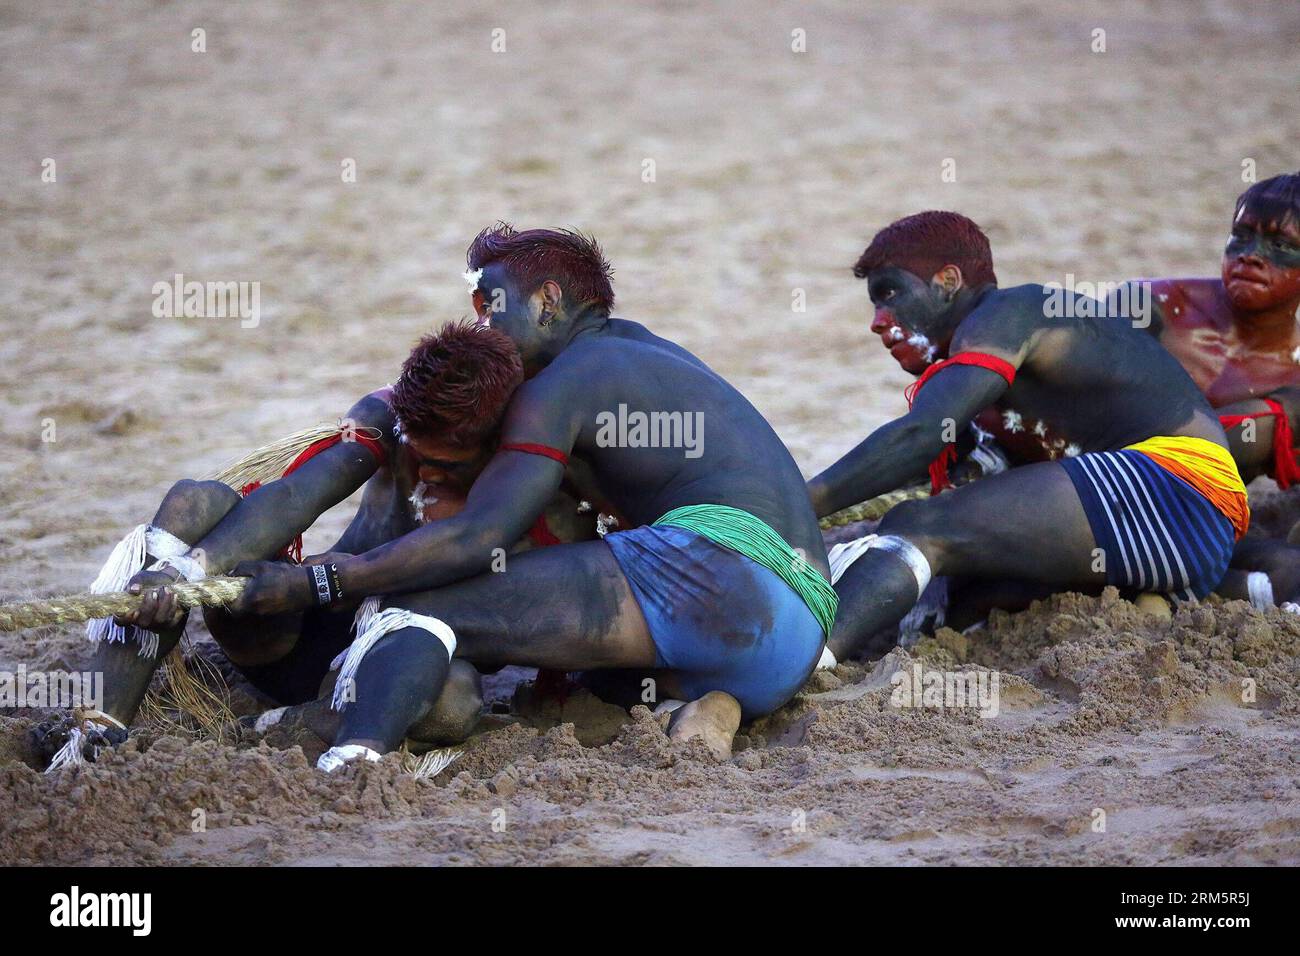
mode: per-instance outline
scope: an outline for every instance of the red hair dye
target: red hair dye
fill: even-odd
[[[901,268],[928,282],[946,265],[954,265],[960,268],[965,286],[973,288],[996,283],[989,241],[978,225],[968,218],[957,213],[942,211],[927,211],[897,220],[877,233],[854,267],[854,276],[865,279],[872,271],[891,266]]]
[[[510,399],[524,377],[522,360],[513,342],[504,334],[468,320],[447,324],[437,333],[423,337],[404,363],[400,377],[393,389],[391,404],[405,431],[463,446],[486,442],[494,436]]]
[[[576,231],[540,229],[517,231],[508,223],[500,222],[478,234],[468,249],[467,260],[470,270],[481,269],[494,262],[503,262],[521,289],[530,294],[550,278],[559,284],[566,298],[577,304],[591,305],[607,316],[613,308],[614,294],[611,283],[612,270],[595,239]]]

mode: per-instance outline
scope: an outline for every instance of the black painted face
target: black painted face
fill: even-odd
[[[1281,221],[1248,203],[1241,208],[1234,223],[1222,260],[1222,277],[1226,291],[1234,307],[1246,311],[1261,311],[1300,300],[1300,223],[1294,215]]]
[[[472,295],[476,314],[480,321],[505,334],[515,343],[520,352],[526,367],[534,366],[543,346],[545,338],[534,314],[530,295],[521,293],[503,263],[491,263],[482,270]]]
[[[952,332],[948,315],[952,303],[944,294],[941,286],[898,267],[891,266],[870,272],[868,276],[868,291],[876,312],[870,327],[901,367],[913,374],[919,374],[934,362],[939,351],[946,346]]]

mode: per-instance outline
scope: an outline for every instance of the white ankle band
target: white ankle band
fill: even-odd
[[[84,721],[100,722],[102,721],[119,729],[123,730],[127,730],[126,725],[115,718],[111,715],[101,710],[84,710],[79,712],[80,718]],[[105,726],[102,722],[100,726]]]
[[[925,591],[931,580],[931,569],[927,559],[921,551],[905,539],[892,535],[877,535],[875,539],[866,546],[866,550],[879,549],[894,554],[906,563],[914,575],[918,588],[918,599]]]
[[[387,608],[370,618],[348,649],[342,662],[338,679],[335,684],[331,705],[332,709],[339,711],[350,698],[357,671],[365,655],[378,640],[390,632],[409,627],[416,627],[426,630],[443,644],[450,659],[454,654],[457,644],[455,635],[451,628],[439,619],[398,608]]]
[[[280,722],[289,708],[286,705],[278,708],[272,709],[264,712],[258,716],[254,724],[254,732],[260,734],[264,734]]]
[[[367,761],[375,762],[381,760],[381,754],[367,747],[360,745],[345,745],[332,747],[321,755],[317,762],[317,769],[327,773],[332,773],[352,762],[363,758]]]
[[[1250,572],[1247,576],[1247,583],[1248,597],[1251,605],[1257,609],[1263,610],[1273,607],[1275,603],[1273,587],[1267,574],[1262,572]]]
[[[815,665],[815,670],[827,670],[832,669],[837,666],[838,662],[834,654],[828,646],[824,646],[819,662]]]

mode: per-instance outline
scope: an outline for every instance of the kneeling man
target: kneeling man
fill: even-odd
[[[610,268],[594,242],[578,233],[497,226],[480,234],[467,252],[480,316],[516,342],[529,375],[508,406],[498,451],[475,482],[462,512],[367,552],[311,570],[258,563],[238,609],[267,614],[375,594],[399,594],[352,645],[340,679],[349,691],[336,744],[323,766],[389,751],[439,696],[453,653],[481,665],[513,664],[561,670],[626,669],[650,673],[654,697],[690,701],[674,714],[670,735],[702,737],[720,755],[728,753],[738,722],[766,714],[786,702],[803,684],[820,656],[836,610],[822,540],[798,467],[768,423],[742,395],[691,353],[636,323],[611,317]],[[500,560],[501,552],[533,523],[554,493],[573,454],[587,460],[602,491],[633,527],[590,543],[559,545]]]

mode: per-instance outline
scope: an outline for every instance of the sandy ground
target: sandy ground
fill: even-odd
[[[906,376],[868,341],[869,304],[847,269],[875,228],[920,208],[958,208],[988,229],[1002,282],[1214,273],[1245,158],[1264,176],[1295,168],[1298,9],[1290,4],[1156,2],[1101,5],[1081,16],[1070,3],[808,3],[468,4],[25,2],[0,5],[0,383],[1,599],[81,590],[124,530],[147,518],[172,480],[207,472],[243,450],[343,411],[357,396],[388,380],[420,332],[468,309],[460,276],[467,239],[497,217],[524,225],[573,224],[598,234],[615,266],[620,311],[695,350],[756,401],[810,475],[901,408]],[[1169,622],[1145,617],[1126,601],[1065,596],[964,637],[947,630],[914,650],[926,668],[996,668],[1003,677],[1001,713],[891,707],[888,677],[911,657],[819,676],[784,710],[744,732],[735,758],[719,766],[699,747],[673,748],[649,713],[614,714],[580,694],[532,725],[497,718],[436,781],[413,781],[390,761],[326,780],[292,741],[234,747],[147,732],[95,769],[43,778],[26,765],[25,716],[0,718],[0,860],[28,862],[487,863],[1294,863],[1300,860],[1300,622],[1233,604],[1182,610]],[[261,321],[154,318],[152,285],[174,276],[261,282]],[[0,636],[0,668],[75,666],[87,653],[78,631]],[[308,550],[329,544],[349,512],[339,507],[308,534]],[[207,52],[191,52],[192,29],[205,29]],[[794,29],[806,30],[807,53],[791,52]],[[1106,53],[1090,51],[1095,28],[1106,30]],[[504,29],[505,53],[492,53],[493,29]]]

